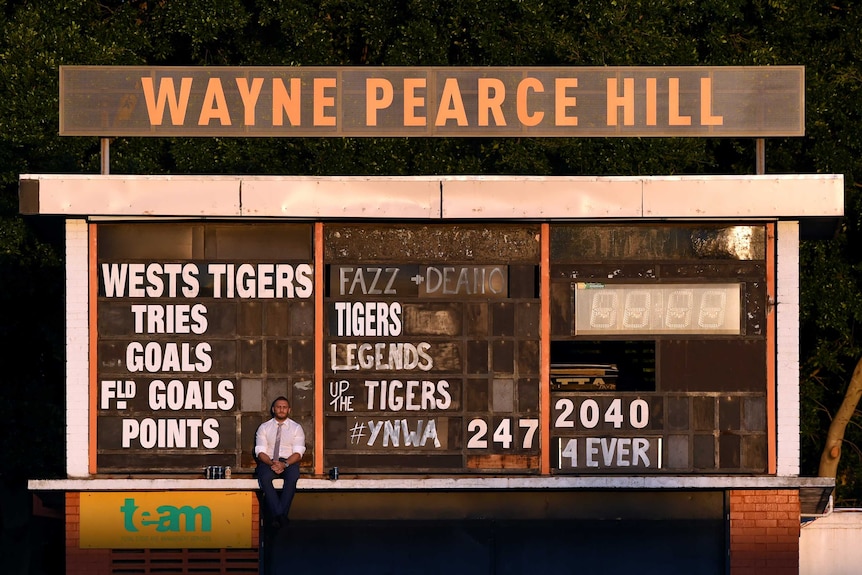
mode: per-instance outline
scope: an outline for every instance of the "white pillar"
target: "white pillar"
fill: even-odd
[[[800,405],[799,382],[799,316],[800,312],[799,221],[782,221],[777,224],[776,274],[777,326],[776,333],[777,471],[778,476],[798,476],[800,468]]]
[[[89,319],[88,226],[85,219],[68,219],[66,223],[66,346],[66,471],[68,476],[76,478],[89,477]]]

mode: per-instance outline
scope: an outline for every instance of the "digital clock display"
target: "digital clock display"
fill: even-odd
[[[577,283],[575,291],[575,335],[690,334],[709,334],[740,335],[740,303],[741,283],[711,284],[675,284],[669,285]]]

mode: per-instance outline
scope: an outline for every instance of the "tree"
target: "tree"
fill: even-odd
[[[0,258],[20,282],[7,287],[0,340],[7,365],[0,406],[21,389],[38,389],[62,405],[62,314],[58,312],[62,282],[61,244],[55,223],[20,218],[16,210],[17,180],[19,173],[99,172],[99,142],[94,138],[58,138],[57,68],[61,64],[238,65],[596,66],[619,65],[806,65],[806,136],[767,142],[768,171],[844,173],[847,184],[847,217],[834,238],[802,245],[803,472],[815,474],[830,423],[847,391],[848,376],[862,355],[859,336],[862,209],[859,183],[862,179],[862,122],[858,104],[862,87],[862,10],[850,0],[580,0],[468,0],[450,3],[427,0],[227,0],[222,2],[119,0],[48,0],[37,3],[7,0],[0,13],[4,35],[0,40]],[[719,139],[231,139],[116,139],[111,144],[112,173],[387,174],[477,174],[600,175],[753,173],[754,141]],[[840,499],[862,499],[858,453],[845,450],[838,472]],[[26,358],[29,369],[13,351],[24,334],[42,354]],[[858,412],[849,419],[844,445],[861,444]]]

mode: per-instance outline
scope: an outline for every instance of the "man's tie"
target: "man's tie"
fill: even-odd
[[[273,462],[277,461],[279,457],[279,453],[281,440],[281,434],[283,423],[278,423],[277,432],[275,441],[274,445],[273,454],[271,458]]]

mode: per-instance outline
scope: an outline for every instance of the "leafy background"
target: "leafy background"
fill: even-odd
[[[851,0],[462,0],[453,3],[425,0],[130,0],[5,0],[0,8],[0,243],[0,355],[0,447],[4,456],[1,471],[5,490],[20,489],[28,477],[61,477],[64,471],[63,231],[61,219],[18,215],[17,180],[24,173],[99,173],[99,140],[58,136],[58,66],[66,64],[115,65],[228,65],[519,66],[804,65],[806,69],[806,136],[766,141],[768,173],[840,173],[846,177],[846,217],[824,238],[803,241],[801,275],[802,475],[815,475],[826,429],[843,395],[854,366],[861,356],[862,269],[862,7]],[[282,174],[315,175],[485,174],[576,175],[752,174],[756,166],[752,139],[435,139],[350,139],[118,138],[111,143],[111,172],[115,174]],[[862,420],[858,410],[848,429],[837,481],[837,504],[862,505]]]

